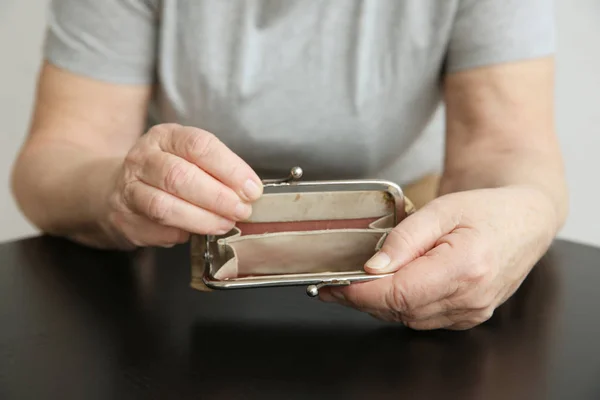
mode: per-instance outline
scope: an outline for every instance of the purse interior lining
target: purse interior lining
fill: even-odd
[[[234,237],[221,244],[221,249],[228,260],[214,274],[215,279],[228,279],[242,277],[287,274],[302,274],[328,272],[347,272],[363,270],[364,263],[373,255],[388,230],[366,229],[346,229],[338,230],[295,232],[289,232],[251,236],[240,236]]]
[[[252,214],[246,222],[258,223],[277,222],[336,220],[344,220],[368,218],[379,218],[394,211],[395,207],[394,201],[386,192],[376,191],[342,191],[340,192],[317,192],[268,194],[262,197],[252,205],[253,209]]]
[[[224,262],[218,270],[212,272],[215,279],[230,279],[244,277],[289,274],[305,274],[362,271],[365,263],[377,250],[389,230],[393,228],[395,207],[382,192],[359,192],[289,193],[264,196],[253,207],[253,215],[246,221],[238,223],[230,233],[218,239],[219,256]]]

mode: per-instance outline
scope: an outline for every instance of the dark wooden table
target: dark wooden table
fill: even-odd
[[[94,251],[57,239],[45,237],[0,244],[0,399],[318,399],[600,399],[600,250],[558,240],[511,300],[499,309],[490,322],[467,332],[415,332],[399,326],[383,324],[363,314],[308,298],[302,288],[295,288],[202,293],[189,289],[189,262],[187,245],[167,250],[148,249],[130,254]]]

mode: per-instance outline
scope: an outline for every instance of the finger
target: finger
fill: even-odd
[[[400,222],[388,235],[380,251],[365,263],[365,271],[369,273],[378,274],[394,272],[421,256],[434,247],[440,238],[455,229],[459,221],[459,217],[451,214],[434,201]]]
[[[234,226],[234,222],[191,204],[168,193],[148,185],[140,181],[133,181],[125,187],[123,197],[126,204],[132,211],[145,216],[155,223],[180,229],[190,233],[203,234],[223,234],[231,230]]]
[[[433,330],[442,329],[457,330],[470,329],[468,328],[478,325],[474,320],[469,321],[469,313],[462,311],[459,313],[441,314],[430,318],[419,320],[411,320],[399,318],[397,314],[391,312],[381,311],[374,312],[370,312],[369,315],[384,322],[401,323],[410,329],[422,331],[425,330]]]
[[[452,295],[459,289],[460,282],[457,278],[459,270],[452,250],[447,244],[443,244],[405,266],[393,275],[363,283],[356,283],[345,287],[331,288],[331,296],[340,298],[358,308],[385,310],[392,310],[410,318],[414,316],[415,310],[430,304],[435,303]]]
[[[403,323],[402,321],[398,320],[396,315],[388,312],[379,311],[375,311],[373,312],[369,312],[368,314],[374,318],[381,321],[386,322],[395,323],[399,323],[397,322]]]
[[[243,202],[233,190],[217,180],[193,164],[173,154],[160,151],[154,151],[147,156],[143,165],[138,174],[138,178],[145,183],[169,193],[199,207],[203,208],[228,219],[238,221],[247,219],[253,210],[249,204]]]
[[[415,309],[411,313],[411,320],[418,321],[434,318],[440,315],[444,315],[455,316],[469,313],[474,316],[481,316],[485,317],[489,311],[489,309],[495,307],[498,303],[494,300],[498,297],[490,291],[468,289],[464,290],[464,285],[461,294],[457,294],[458,290],[458,285],[457,290],[449,295],[445,298]]]
[[[372,309],[364,307],[358,307],[357,304],[351,302],[339,295],[339,291],[335,290],[335,287],[324,287],[319,290],[318,298],[322,301],[326,303],[335,303],[344,306],[353,308],[366,313],[373,314],[377,313],[382,312],[381,309]],[[388,312],[387,310],[384,312]]]
[[[464,312],[464,309],[456,310],[452,303],[449,299],[451,299],[454,293],[450,293],[447,297],[431,303],[424,306],[413,309],[406,313],[406,319],[414,322],[427,320],[436,318],[443,315],[447,315],[452,314],[456,312]]]
[[[493,315],[494,311],[492,307],[484,310],[459,310],[439,315],[423,320],[408,320],[404,322],[406,326],[416,330],[421,330],[444,329],[457,331],[470,329],[482,324],[489,320]]]
[[[447,327],[447,329],[452,330],[458,331],[471,329],[482,324],[486,322],[492,318],[495,311],[496,310],[492,307],[482,310],[471,311],[465,314],[458,318],[453,318],[454,322],[453,324]]]
[[[158,145],[164,151],[179,156],[196,165],[236,192],[247,201],[256,201],[262,194],[262,182],[250,166],[231,150],[214,135],[201,129],[191,127],[169,126],[167,134],[158,134]]]
[[[437,316],[433,318],[418,321],[402,319],[396,313],[381,311],[376,312],[371,312],[368,314],[377,319],[385,322],[400,323],[409,328],[415,330],[432,330],[444,328],[454,325],[452,318],[444,315]]]
[[[415,330],[422,331],[431,330],[435,330],[447,328],[454,325],[454,321],[448,317],[443,315],[438,317],[430,319],[419,321],[407,321],[403,324],[410,329]]]
[[[319,290],[319,294],[318,298],[322,301],[328,303],[340,303],[339,299],[333,296],[332,292],[330,287],[324,287]]]
[[[120,230],[130,243],[138,247],[156,246],[159,247],[171,247],[177,244],[184,243],[189,240],[189,233],[177,228],[161,225],[154,222],[143,216],[131,213],[127,214],[119,214],[116,218]]]

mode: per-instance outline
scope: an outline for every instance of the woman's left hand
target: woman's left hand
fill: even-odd
[[[366,312],[382,320],[401,322],[413,329],[426,330],[443,328],[455,330],[469,329],[489,319],[496,308],[512,296],[536,263],[547,250],[556,233],[556,220],[554,208],[542,192],[528,186],[517,186],[491,189],[480,189],[449,194],[437,198],[397,225],[387,237],[381,250],[364,266],[368,273],[394,273],[390,276],[364,283],[358,283],[343,287],[332,287],[322,291],[320,296],[323,301],[337,302]]]

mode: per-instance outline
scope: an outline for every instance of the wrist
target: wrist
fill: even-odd
[[[531,193],[531,197],[537,199],[537,206],[544,210],[547,217],[552,220],[554,230],[558,232],[565,223],[568,213],[568,206],[569,198],[562,160],[558,152],[546,149],[516,148],[500,152],[487,150],[482,147],[463,154],[455,154],[446,161],[444,171],[440,182],[439,195],[468,190],[490,188],[512,188]],[[550,203],[550,208],[545,207]]]
[[[510,213],[520,221],[527,221],[526,223],[533,230],[537,231],[540,238],[544,242],[553,240],[564,224],[566,214],[560,201],[557,201],[552,192],[549,194],[545,187],[533,184],[510,184],[494,186],[492,185],[471,185],[452,186],[447,180],[445,186],[440,186],[440,196],[471,192],[488,191],[493,191],[499,203],[492,203],[500,205],[488,205],[491,207],[501,207],[510,210]]]
[[[439,187],[438,196],[453,193],[481,189],[506,189],[514,191],[518,200],[522,202],[527,201],[537,212],[542,212],[556,233],[562,229],[568,214],[568,193],[564,177],[556,173],[552,173],[552,169],[548,169],[548,174],[532,174],[532,176],[515,171],[503,174],[497,172],[493,173],[484,173],[475,167],[463,173],[444,173],[441,178]]]
[[[44,232],[53,235],[64,237],[87,246],[105,249],[119,247],[116,232],[110,221],[110,209],[109,200],[114,189],[117,176],[122,160],[118,158],[100,157],[89,159],[81,159],[70,168],[70,173],[66,173],[50,188],[46,188],[44,192],[60,190],[64,193],[62,197],[63,203],[59,204],[56,198],[47,219],[47,223],[41,227]]]
[[[81,169],[79,177],[75,182],[86,182],[87,201],[86,220],[89,224],[87,229],[75,229],[72,234],[68,236],[77,241],[93,247],[127,249],[132,248],[122,237],[115,225],[112,215],[113,196],[116,191],[116,184],[123,160],[119,158],[106,158],[90,162],[86,167]]]
[[[516,190],[519,194],[518,201],[522,202],[526,212],[535,213],[539,215],[542,221],[541,223],[546,229],[550,231],[553,237],[556,236],[564,224],[566,217],[566,211],[551,193],[548,193],[545,187],[531,184],[506,186],[507,189]]]

